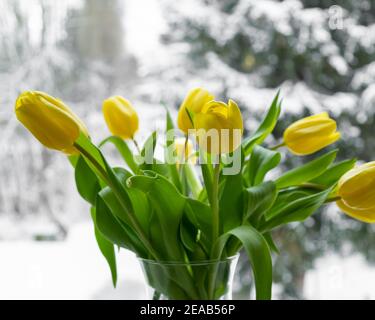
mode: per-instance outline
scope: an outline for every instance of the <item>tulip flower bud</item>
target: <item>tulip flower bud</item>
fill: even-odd
[[[215,101],[211,101],[205,104],[200,112],[195,115],[195,127],[199,145],[209,153],[215,154],[228,153],[232,152],[240,146],[243,132],[243,122],[241,112],[237,104],[233,100],[229,100],[227,105],[226,103]]]
[[[177,123],[178,121],[178,126],[186,135],[189,129],[193,129],[194,127],[191,119],[190,118],[187,110],[193,114],[199,113],[205,104],[210,101],[214,100],[214,96],[210,94],[207,90],[200,88],[192,89],[185,98],[179,109]]]
[[[375,161],[373,161],[354,168],[342,176],[338,184],[338,195],[342,199],[336,202],[340,209],[352,217],[359,220],[370,223],[375,223]]]
[[[194,153],[194,149],[193,144],[188,138],[187,143],[185,138],[176,138],[175,141],[175,147],[177,159],[177,165],[182,161],[185,163],[195,164],[197,159],[197,157],[193,155]]]
[[[82,121],[62,101],[42,92],[36,91],[26,91],[19,95],[16,101],[15,110],[16,116],[21,123],[46,147],[64,152],[69,155],[79,153],[73,145],[75,141],[79,136],[81,131],[84,135],[88,136],[88,132],[86,127]]]
[[[297,155],[308,155],[320,150],[336,141],[340,138],[340,133],[336,131],[337,127],[336,122],[332,119],[330,119],[328,113],[324,112],[313,116],[307,117],[297,121],[288,127],[284,133],[284,142],[291,152]]]
[[[114,96],[104,100],[102,110],[107,125],[110,131],[113,135],[118,136],[124,139],[133,139],[134,135],[138,129],[139,123],[138,115],[133,107],[129,101],[124,98],[120,96]]]

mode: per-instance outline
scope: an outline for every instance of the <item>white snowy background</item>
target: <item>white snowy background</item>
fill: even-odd
[[[248,74],[231,68],[213,51],[205,55],[206,66],[200,69],[192,66],[186,58],[189,53],[189,44],[181,40],[178,29],[171,33],[169,24],[181,16],[206,30],[212,37],[225,44],[238,32],[247,33],[259,52],[272,45],[272,30],[293,38],[294,30],[289,27],[302,21],[306,26],[296,37],[295,50],[302,52],[317,49],[337,74],[343,77],[349,75],[355,48],[359,47],[374,51],[375,41],[375,24],[357,25],[350,12],[343,11],[344,29],[349,48],[344,55],[332,40],[328,30],[326,11],[316,8],[303,10],[302,1],[241,1],[231,16],[217,11],[197,0],[182,1],[162,0],[110,0],[0,0],[0,266],[0,299],[140,299],[145,297],[141,270],[134,255],[123,250],[118,253],[119,282],[117,289],[112,288],[109,270],[96,245],[87,205],[79,197],[75,189],[73,173],[68,162],[62,155],[43,149],[14,118],[13,109],[15,99],[22,90],[33,89],[46,91],[65,100],[86,122],[94,141],[98,141],[108,134],[100,112],[102,99],[114,94],[120,94],[130,99],[137,108],[141,120],[140,141],[155,128],[163,127],[164,115],[163,103],[171,108],[173,114],[187,91],[196,86],[203,86],[217,94],[233,97],[241,104],[247,113],[259,115],[266,109],[277,89],[265,83],[264,77],[269,72],[266,66]],[[347,92],[338,90],[324,91],[309,87],[308,81],[289,79],[280,84],[284,101],[284,113],[299,114],[305,106],[312,113],[328,110],[336,117],[345,111],[363,121],[374,116],[375,86],[375,60],[353,74]],[[313,264],[304,277],[303,296],[308,299],[375,299],[375,267],[367,262],[364,254],[341,254],[327,249]],[[358,128],[349,125],[343,129],[343,135],[350,139],[359,135]],[[257,125],[257,118],[248,116],[245,122],[249,131]],[[343,224],[338,211],[331,210],[332,221]],[[172,41],[167,45],[159,39],[169,31]],[[109,148],[105,150],[114,163],[118,160],[113,149]],[[279,298],[279,283],[274,289],[274,298]],[[251,65],[252,61],[250,56],[246,61]]]

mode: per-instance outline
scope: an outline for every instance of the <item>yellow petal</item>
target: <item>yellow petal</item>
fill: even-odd
[[[291,152],[297,155],[308,155],[320,150],[336,141],[340,138],[340,133],[336,131],[337,125],[335,121],[329,118],[328,114],[325,112],[320,114],[304,118],[293,123],[284,131],[284,142]]]
[[[68,154],[73,154],[78,152],[73,145],[75,141],[79,136],[80,132],[88,136],[86,127],[80,119],[62,102],[42,92],[26,91],[21,94],[16,101],[15,112],[18,119],[43,145],[49,148],[58,150]]]
[[[341,200],[336,202],[337,206],[344,212],[348,215],[355,219],[368,223],[375,223],[375,207],[367,210],[363,210],[355,209],[350,207],[342,201]]]
[[[375,166],[373,162],[355,168],[346,173],[339,181],[338,188],[338,194],[342,197],[344,202],[350,207],[359,209],[366,210],[370,208],[375,207]]]
[[[225,153],[229,153],[238,148],[241,142],[243,127],[242,117],[239,109],[237,105],[234,101],[230,100],[227,104],[217,101],[210,101],[203,107],[200,113],[196,114],[195,119],[195,129],[197,129],[198,141],[201,147],[211,154]],[[236,130],[239,130],[239,134],[236,134]]]
[[[132,139],[137,131],[139,126],[139,119],[137,114],[135,110],[131,104],[128,100],[120,96],[114,96],[104,100],[102,109],[105,120],[108,127],[110,131],[113,135],[118,136],[124,139]]]
[[[234,101],[230,99],[228,102],[229,110],[229,115],[228,117],[232,124],[232,128],[241,130],[241,133],[243,133],[243,121],[242,114],[239,107],[238,106]]]
[[[315,137],[309,137],[302,141],[299,140],[295,141],[290,141],[286,144],[288,148],[293,154],[301,156],[306,155],[312,154],[333,143],[339,140],[341,136],[339,132],[336,132],[331,135],[327,137],[322,137],[318,136],[314,138]]]
[[[178,114],[177,123],[179,128],[187,135],[189,129],[193,129],[194,126],[189,116],[188,111],[194,116],[195,113],[199,113],[207,102],[214,100],[214,96],[204,89],[200,88],[195,88],[188,93],[180,107]]]

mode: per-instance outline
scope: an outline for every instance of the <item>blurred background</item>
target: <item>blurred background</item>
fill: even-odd
[[[96,245],[87,205],[79,197],[75,189],[73,171],[65,157],[60,154],[44,149],[16,120],[13,111],[15,99],[20,92],[28,89],[45,91],[65,101],[87,124],[94,141],[98,142],[108,133],[101,115],[101,101],[110,95],[119,94],[131,100],[138,110],[141,120],[139,140],[163,123],[165,115],[163,105],[168,106],[174,114],[188,90],[196,86],[202,86],[213,92],[219,99],[233,98],[241,106],[248,133],[255,128],[279,87],[283,98],[283,114],[273,136],[266,141],[272,144],[280,138],[285,127],[297,118],[326,110],[336,118],[342,135],[339,158],[357,157],[361,161],[375,160],[375,0],[180,0],[0,0],[0,270],[0,298],[93,299],[138,299],[144,297],[141,272],[134,255],[124,251],[118,253],[119,281],[117,290],[111,287],[109,270]],[[282,253],[274,258],[274,299],[375,299],[375,226],[354,221],[338,211],[334,205],[325,208],[301,224],[293,224],[276,230],[274,235]],[[246,299],[252,294],[251,274],[244,256],[239,265],[235,285],[235,297]],[[285,151],[285,170],[309,159],[291,157]],[[119,161],[114,150],[108,147],[105,152],[115,161]]]

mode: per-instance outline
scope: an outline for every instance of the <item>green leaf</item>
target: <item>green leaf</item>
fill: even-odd
[[[158,248],[164,250],[167,255],[163,259],[171,261],[183,261],[183,255],[180,249],[179,240],[179,227],[185,205],[185,199],[171,182],[162,176],[151,171],[145,171],[145,176],[134,176],[128,179],[128,185],[132,188],[138,189],[144,192],[149,200],[153,209],[159,225],[157,226],[160,230],[162,239],[153,239],[153,242],[157,240],[160,242]]]
[[[267,114],[254,134],[243,141],[242,145],[245,152],[245,156],[248,156],[251,152],[253,148],[256,144],[261,144],[266,138],[273,130],[277,122],[281,109],[281,101],[279,101],[279,97],[280,91],[278,91],[271,105]]]
[[[166,152],[165,158],[168,159],[174,159],[174,153],[175,149],[174,145],[175,139],[174,133],[171,137],[169,132],[174,129],[174,126],[172,118],[168,109],[166,109],[166,127],[167,137],[165,153]],[[176,164],[177,163],[166,163],[165,165],[168,169],[168,174],[166,175],[169,179],[177,188],[180,192],[181,192],[183,188],[182,187],[181,181],[178,170]],[[156,171],[154,166],[151,170]]]
[[[97,177],[85,160],[81,155],[76,162],[75,173],[75,180],[77,189],[82,198],[84,199],[94,206],[95,206],[96,196],[101,189],[99,181]]]
[[[247,211],[244,219],[247,220],[250,218],[251,224],[256,225],[260,217],[270,208],[271,208],[276,198],[277,194],[275,183],[271,181],[267,181],[257,186],[246,189],[247,201]]]
[[[117,213],[121,212],[127,223],[131,220],[132,223],[128,223],[127,225],[134,227],[137,220],[134,215],[132,203],[128,193],[120,179],[109,165],[99,149],[91,143],[91,141],[81,134],[79,138],[76,140],[76,144],[92,169],[103,179],[109,187],[107,189],[111,190],[116,200],[111,202],[117,204]],[[144,245],[148,246],[148,250],[152,249],[151,245],[146,240],[146,236],[140,228],[137,228],[137,238],[143,238]],[[113,215],[119,223],[121,222],[117,215]],[[102,196],[103,190],[98,194]]]
[[[338,151],[339,150],[333,150],[320,157],[297,168],[291,170],[285,173],[275,181],[278,188],[286,188],[286,187],[299,185],[302,183],[307,182],[317,177],[323,173],[334,160]]]
[[[96,212],[95,207],[91,207],[91,212],[92,218],[94,222],[94,228],[96,240],[99,248],[101,252],[105,258],[110,268],[112,279],[113,286],[116,287],[117,279],[117,273],[116,258],[114,246],[112,242],[108,241],[104,235],[99,230],[96,225]]]
[[[212,247],[212,221],[211,208],[207,205],[199,201],[190,198],[186,198],[185,208],[186,216],[189,220],[197,229],[201,230],[200,239],[199,241],[202,245],[206,252],[210,252]]]
[[[269,246],[271,250],[272,251],[277,254],[280,254],[280,252],[277,246],[274,241],[270,232],[267,232],[263,234],[263,235]]]
[[[199,230],[188,218],[186,214],[183,214],[181,221],[180,228],[180,237],[183,244],[189,251],[194,252],[196,248],[197,244]]]
[[[134,159],[133,153],[126,142],[122,139],[120,137],[114,136],[110,136],[104,140],[99,144],[99,148],[103,146],[107,143],[112,143],[117,149],[121,155],[123,159],[133,173],[137,173],[138,171],[138,166]]]
[[[307,197],[316,193],[316,190],[300,188],[292,188],[290,189],[282,190],[278,192],[277,198],[274,204],[271,209],[266,212],[266,216],[267,220],[271,219],[274,215],[278,213],[281,209],[285,207],[294,201],[303,198]]]
[[[213,174],[212,165],[208,163],[203,163],[199,166],[201,166],[201,170],[204,183],[206,191],[206,194],[209,201],[211,204],[212,194],[213,178]]]
[[[90,139],[86,137],[83,133],[79,133],[81,134],[75,142],[77,144],[82,148],[89,154],[91,159],[96,162],[99,167],[103,170],[105,170],[105,169],[104,159],[99,149],[92,143]],[[94,172],[97,172],[98,168],[92,168]],[[87,162],[91,167],[90,163],[93,161],[87,161]],[[81,155],[85,158],[87,156]]]
[[[190,164],[184,164],[183,167],[188,186],[191,191],[194,198],[198,198],[202,190],[202,185],[198,177],[197,176],[195,171],[192,165]]]
[[[311,195],[297,199],[288,204],[284,206],[278,206],[276,210],[271,209],[266,215],[266,219],[265,223],[261,225],[259,229],[263,231],[267,231],[272,229],[278,226],[292,222],[298,221],[302,221],[306,219],[312,214],[321,206],[322,206],[331,191],[331,187],[321,192]]]
[[[147,149],[148,148],[152,147],[153,152],[154,151],[156,146],[157,140],[157,133],[158,132],[154,131],[152,133],[145,142],[141,152],[142,155],[144,156]]]
[[[81,155],[72,155],[68,156],[68,159],[73,168],[75,168],[78,160],[80,156]]]
[[[151,205],[154,210],[153,219],[150,223],[152,243],[164,261],[185,261],[186,253],[181,244],[180,235],[180,225],[186,202],[186,198],[180,194],[174,185],[164,177],[151,171],[145,171],[145,176],[134,176],[128,179],[128,183],[131,188],[136,188],[146,193]],[[196,296],[196,287],[192,280],[191,275],[187,269],[182,268],[178,273],[178,282],[192,297]]]
[[[148,170],[152,169],[152,165],[154,162],[154,154],[156,146],[157,140],[157,133],[155,130],[148,138],[145,142],[143,147],[141,151],[141,156],[146,161],[139,167],[143,170]]]
[[[350,159],[338,163],[331,166],[323,173],[319,176],[310,181],[310,182],[315,183],[321,185],[330,186],[336,183],[341,177],[343,175],[354,167],[356,163],[356,159]]]
[[[96,218],[95,223],[100,232],[111,242],[116,245],[130,250],[136,253],[142,257],[148,257],[147,252],[137,236],[132,229],[127,224],[123,222],[116,216],[105,202],[101,196],[98,195],[96,205]]]
[[[148,234],[150,217],[151,217],[151,210],[148,199],[145,194],[141,191],[136,189],[132,189],[127,186],[126,182],[128,178],[132,176],[131,174],[123,168],[114,168],[113,170],[123,189],[127,196],[126,200],[128,203],[128,207],[133,213],[140,225],[142,229],[146,235]],[[121,204],[111,188],[107,187],[100,191],[100,195],[103,199],[114,215],[115,215],[128,225],[131,225],[128,212],[124,210],[123,206]]]
[[[223,180],[223,187],[219,201],[219,210],[221,233],[224,233],[242,224],[243,219],[244,205],[244,191],[243,178],[241,172],[236,175],[232,175],[222,176]]]
[[[250,186],[254,186],[262,183],[267,173],[274,168],[279,164],[281,159],[281,155],[279,152],[270,150],[262,147],[255,145],[248,163],[247,170],[247,175],[248,181]]]
[[[243,225],[231,230],[219,238],[215,246],[215,250],[216,256],[221,256],[228,240],[232,236],[234,236],[240,240],[244,247],[249,259],[253,272],[256,290],[256,299],[261,300],[267,300],[271,299],[272,291],[272,260],[270,250],[265,239],[256,229],[249,225]]]

